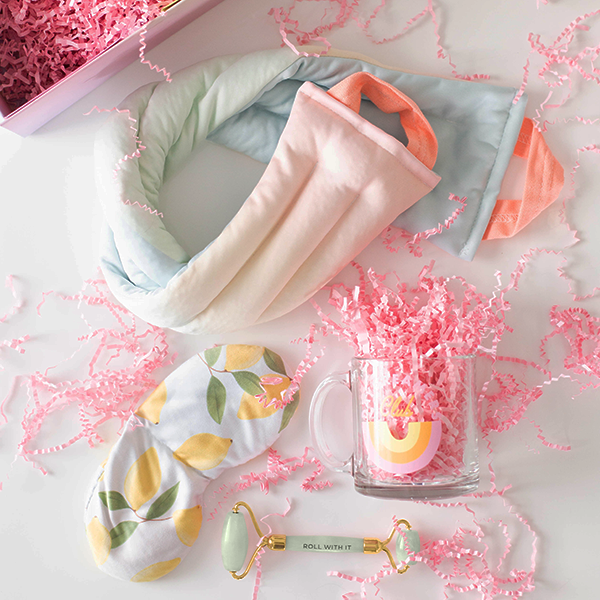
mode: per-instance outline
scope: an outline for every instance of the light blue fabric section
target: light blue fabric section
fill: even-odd
[[[134,295],[137,293],[150,293],[154,290],[158,290],[162,287],[152,280],[131,261],[128,261],[129,269],[125,268],[121,256],[116,247],[114,232],[105,224],[102,233],[102,254],[100,258],[101,267],[107,281],[116,295],[120,292],[126,295]]]
[[[136,285],[148,290],[164,288],[174,276],[187,266],[188,262],[178,262],[165,254],[131,229],[127,230],[127,225],[122,223],[117,235],[110,229],[110,240],[104,241],[110,246],[104,253],[110,252],[114,259],[118,258],[118,263],[129,280]],[[125,250],[120,245],[126,245]]]
[[[227,120],[208,136],[210,140],[246,154],[266,163],[271,158],[290,112],[296,92],[302,83],[307,80],[327,89],[354,72],[367,71],[392,84],[414,100],[428,119],[436,134],[439,146],[438,158],[434,170],[443,178],[434,190],[398,217],[394,224],[413,233],[430,229],[445,221],[459,205],[449,199],[450,193],[467,199],[467,206],[451,228],[429,238],[432,242],[454,255],[469,260],[473,258],[487,226],[496,201],[502,179],[515,146],[525,112],[526,96],[513,105],[517,90],[485,84],[439,78],[390,70],[356,59],[333,57],[302,57],[281,73],[242,111]],[[392,135],[399,136],[399,128],[386,118],[383,128]],[[371,112],[368,108],[360,112],[368,119]]]

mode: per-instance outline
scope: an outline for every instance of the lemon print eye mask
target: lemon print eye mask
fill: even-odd
[[[225,470],[244,463],[264,452],[287,426],[298,405],[299,393],[295,394],[291,403],[283,405],[283,396],[291,381],[281,357],[270,349],[254,345],[228,345],[210,348],[192,357],[172,373],[145,398],[132,416],[108,458],[94,475],[85,508],[85,528],[93,559],[100,569],[112,576],[132,582],[149,582],[164,576],[176,568],[202,533],[202,495],[208,484]]]

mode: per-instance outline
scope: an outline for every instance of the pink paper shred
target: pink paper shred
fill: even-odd
[[[90,447],[103,441],[98,428],[108,421],[117,420],[119,429],[123,427],[139,403],[158,383],[152,375],[158,369],[172,365],[177,355],[170,353],[165,331],[142,321],[113,300],[104,280],[88,280],[78,294],[67,296],[52,291],[44,293],[36,311],[42,317],[44,305],[51,296],[77,305],[80,317],[88,331],[78,338],[79,348],[67,359],[40,372],[14,377],[9,390],[0,404],[0,415],[3,423],[9,423],[4,409],[21,387],[26,387],[28,400],[21,423],[23,434],[17,448],[17,457],[21,457],[46,474],[46,469],[33,461],[32,457],[57,452],[65,449],[81,439],[86,439]],[[290,474],[308,464],[315,465],[315,471],[302,482],[301,490],[312,491],[331,485],[329,481],[316,481],[324,468],[316,458],[310,456],[308,447],[303,456],[283,459],[273,450],[269,450],[267,470],[261,473],[250,473],[242,477],[242,482],[230,490],[227,496],[258,482],[265,493],[280,480],[287,480]],[[50,426],[53,414],[75,407],[80,432],[61,443],[48,447],[36,447],[36,438]],[[307,340],[307,355],[300,363],[292,380],[298,388],[303,376],[318,358],[311,358],[312,341]],[[69,365],[79,370],[85,364],[86,376],[64,381],[52,376],[52,372]],[[6,321],[24,305],[15,290],[13,276],[8,276],[5,282],[15,299],[14,307],[0,320],[0,324]],[[0,341],[0,349],[9,348],[21,353],[26,352],[21,346],[30,339],[29,334],[18,338]],[[96,319],[111,320],[110,326],[95,326]],[[82,361],[81,355],[92,357]]]
[[[466,502],[442,503],[424,502],[434,508],[460,510],[471,523],[463,525],[462,518],[456,519],[461,523],[449,539],[428,539],[421,534],[421,550],[411,555],[411,560],[426,565],[443,583],[444,591],[443,598],[451,598],[450,592],[460,593],[477,592],[480,598],[487,600],[502,597],[517,599],[534,589],[534,576],[536,564],[538,539],[525,518],[513,510],[500,490],[484,494],[490,502],[500,503],[500,508],[504,513],[504,520],[482,519]],[[517,527],[523,527],[531,541],[532,549],[531,562],[527,569],[514,568],[507,572],[502,568],[512,549],[510,531]],[[380,597],[379,582],[391,575],[399,577],[388,562],[380,571],[368,577],[359,577],[336,571],[329,571],[328,575],[360,584],[360,597],[365,600],[368,596],[368,585],[373,585],[374,597]],[[504,540],[502,555],[494,560],[490,555],[490,546],[496,536]],[[395,526],[396,516],[392,522],[399,535],[403,535],[403,530]],[[350,592],[342,597],[350,597],[354,592]],[[407,577],[414,575],[409,571]],[[495,529],[485,524],[490,523]]]
[[[413,235],[400,228],[390,225],[382,232],[381,237],[385,246],[390,252],[397,253],[401,248],[400,246],[393,246],[394,242],[399,239],[405,239],[407,240],[402,248],[407,249],[412,254],[417,257],[422,257],[423,253],[419,243],[422,240],[426,240],[431,236],[439,234],[444,230],[449,230],[461,213],[465,210],[467,202],[466,197],[460,198],[454,194],[450,194],[448,199],[460,204],[445,221],[443,224],[439,223],[437,227],[417,233]]]
[[[359,283],[354,288],[336,283],[331,289],[329,302],[338,312],[339,322],[325,314],[316,302],[312,301],[323,323],[320,332],[324,335],[334,335],[348,344],[356,355],[374,358],[401,359],[416,354],[421,357],[444,355],[460,356],[475,354],[495,355],[497,345],[507,327],[503,316],[510,306],[504,298],[504,290],[490,297],[477,292],[476,288],[457,275],[448,278],[433,276],[433,262],[422,270],[415,286],[397,281],[393,289],[383,284],[385,277],[370,269],[366,274],[360,265],[352,263],[359,273]],[[462,298],[452,289],[453,283],[462,293]],[[487,349],[483,344],[488,338],[491,342]]]
[[[245,491],[253,485],[258,484],[260,488],[265,494],[269,493],[271,485],[276,485],[280,481],[287,482],[290,475],[307,465],[315,465],[315,470],[302,481],[300,487],[302,491],[317,491],[332,486],[331,482],[327,480],[317,480],[324,470],[322,463],[315,456],[310,456],[311,449],[306,447],[302,456],[296,457],[282,458],[280,454],[272,448],[268,450],[266,470],[258,473],[252,472],[240,476],[240,481],[233,485],[224,484],[214,491],[208,503],[208,516],[207,521],[213,520],[224,506],[224,502],[229,499],[232,495]]]
[[[114,107],[110,109],[102,108],[94,106],[91,110],[84,114],[86,117],[94,112],[103,113],[117,113],[124,116],[129,122],[129,128],[135,147],[134,151],[119,158],[113,170],[113,178],[117,178],[118,174],[125,162],[133,160],[139,157],[146,147],[140,140],[138,135],[137,120],[132,117],[129,109],[121,109]],[[164,214],[152,206],[145,204],[140,204],[137,200],[133,202],[129,199],[125,197],[123,204],[144,210],[151,215],[164,219]],[[143,46],[140,50],[140,57],[144,65],[143,50]],[[170,82],[170,75],[162,69],[158,72],[164,72]]]
[[[403,29],[392,37],[380,39],[376,38],[370,31],[370,26],[386,3],[386,0],[381,0],[379,4],[366,16],[362,13],[370,10],[364,6],[370,3],[363,0],[292,0],[291,4],[287,7],[274,7],[268,12],[278,25],[283,45],[287,46],[300,56],[319,56],[327,53],[331,46],[325,35],[335,29],[345,27],[349,22],[353,21],[373,43],[381,44],[397,39],[405,34],[418,22],[425,17],[430,17],[434,28],[438,58],[447,61],[451,68],[452,75],[456,78],[466,80],[489,79],[489,75],[483,74],[464,75],[458,73],[456,65],[448,52],[442,45],[439,31],[440,27],[437,14],[434,8],[432,0],[427,0],[426,4],[420,12],[407,21]],[[320,23],[312,29],[304,29],[299,20],[292,17],[297,4],[304,1],[325,5]],[[322,51],[315,53],[308,53],[297,48],[315,43],[323,45]],[[289,38],[294,37],[296,45]]]
[[[162,74],[167,82],[171,83],[172,81],[170,73],[164,68],[162,68],[146,59],[145,55],[145,51],[147,46],[146,41],[146,24],[140,29],[139,36],[140,42],[139,57],[141,64],[146,65],[152,70],[156,71],[157,73]],[[165,15],[162,12],[161,15]]]
[[[573,75],[578,74],[586,81],[600,85],[600,70],[594,66],[594,62],[600,54],[600,44],[587,47],[577,53],[572,51],[571,45],[574,41],[578,30],[588,31],[590,27],[582,22],[600,14],[600,9],[595,11],[581,15],[569,23],[551,44],[547,45],[541,42],[540,35],[532,33],[529,34],[528,40],[531,47],[530,54],[525,65],[522,85],[514,100],[515,104],[525,91],[530,74],[529,70],[531,55],[535,53],[546,60],[538,73],[539,77],[549,89],[548,95],[536,112],[538,121],[543,111],[552,108],[558,108],[564,105],[571,96],[573,89]],[[567,87],[567,92],[559,102],[550,104],[550,100],[554,95],[555,89]],[[556,70],[563,66],[567,73],[561,74]]]
[[[282,396],[281,403],[276,401],[274,404],[284,406],[293,400],[293,395],[299,390],[301,380],[314,365],[324,354],[322,348],[318,354],[313,355],[313,349],[315,345],[315,341],[316,325],[310,327],[309,333],[306,337],[297,339],[292,342],[298,344],[303,342],[306,346],[306,352],[304,357],[299,364],[291,380],[290,384]]]
[[[162,0],[112,0],[108,2],[99,2],[92,0],[3,0],[0,5],[0,93],[14,109],[36,96],[117,42],[133,33],[161,14],[161,7],[169,2]],[[143,57],[143,40],[141,53]]]
[[[172,364],[175,356],[170,354],[165,332],[159,328],[140,321],[134,315],[112,300],[104,281],[99,279],[87,281],[83,289],[75,295],[65,296],[52,292],[45,293],[37,311],[43,315],[42,307],[50,296],[74,304],[88,332],[78,338],[80,346],[68,359],[42,372],[19,376],[20,386],[25,387],[28,399],[21,422],[23,432],[16,454],[46,473],[43,467],[34,462],[33,457],[56,452],[64,449],[84,438],[91,447],[103,441],[98,431],[100,426],[113,419],[122,427],[146,393],[158,385],[152,374],[158,369]],[[68,408],[76,411],[80,431],[70,438],[50,447],[39,447],[35,441],[42,431],[50,427],[53,415]],[[53,370],[74,364],[76,369],[81,363],[80,355],[90,355],[85,376],[69,380],[59,380],[51,375]],[[7,401],[16,393],[17,378],[15,378],[10,391],[0,406],[0,414],[8,421],[3,410]],[[94,325],[97,318],[113,321],[109,326]],[[29,337],[24,335],[11,346],[20,349],[20,344]]]

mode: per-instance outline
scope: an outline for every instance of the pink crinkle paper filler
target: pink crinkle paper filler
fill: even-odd
[[[157,370],[173,365],[177,355],[170,350],[165,330],[143,322],[113,299],[103,279],[87,280],[79,293],[68,296],[51,291],[43,293],[43,298],[37,309],[41,318],[50,307],[44,306],[51,297],[74,304],[77,321],[72,324],[73,331],[68,339],[79,346],[71,356],[44,370],[14,377],[6,395],[0,398],[0,425],[8,424],[7,410],[21,386],[26,389],[28,400],[21,421],[22,437],[17,446],[16,457],[21,457],[46,475],[46,470],[35,462],[37,456],[58,452],[83,439],[92,447],[104,441],[100,433],[102,424],[116,422],[121,430],[140,402],[158,383],[154,375]],[[41,434],[49,434],[55,414],[75,411],[73,422],[80,429],[75,435],[53,446],[41,447],[39,441]],[[287,464],[291,459],[278,463],[273,454],[267,475],[262,478],[251,473],[248,477],[253,481],[260,481],[262,489],[268,490],[269,482],[274,483],[306,463],[319,462],[306,456],[296,459],[295,467]],[[312,343],[308,340],[306,357],[300,362],[291,380],[298,390],[302,378],[318,358],[310,359]],[[0,340],[0,350],[5,347],[24,354],[24,343],[34,344],[28,334],[19,338]],[[21,309],[23,303],[16,293],[12,277],[7,277],[6,284],[15,299],[14,307],[0,319],[0,325]],[[303,484],[303,489],[311,491],[330,484],[311,482],[323,470],[322,469]],[[84,333],[75,340],[75,330],[84,324]],[[64,370],[75,375],[62,376]]]
[[[479,292],[463,278],[435,276],[432,262],[422,269],[414,286],[401,282],[395,274],[383,276],[370,269],[367,273],[356,263],[360,281],[353,287],[337,284],[330,288],[329,304],[336,309],[336,316],[328,315],[313,301],[323,324],[318,331],[323,336],[333,335],[346,342],[357,355],[409,361],[426,357],[444,364],[445,356],[474,355],[487,358],[495,364],[517,361],[520,366],[540,367],[529,362],[498,356],[498,345],[505,332],[511,331],[504,318],[510,306],[504,295],[510,290],[515,290],[524,265],[513,273],[507,286],[501,287],[498,274],[498,285],[490,296]],[[506,431],[520,419],[529,403],[541,395],[541,385],[524,396],[517,394],[512,403],[508,390],[500,390],[496,398],[484,391],[480,397],[488,402],[488,408],[483,415],[483,436],[489,451],[490,488],[469,496],[473,502],[480,500],[496,504],[503,515],[503,520],[485,520],[496,526],[505,542],[503,558],[496,562],[488,554],[498,537],[483,520],[467,502],[425,503],[437,508],[463,511],[470,525],[462,522],[450,539],[423,539],[421,550],[413,559],[428,566],[443,583],[445,598],[451,592],[459,593],[478,592],[481,599],[488,600],[502,596],[516,598],[533,589],[537,550],[537,538],[526,519],[515,511],[504,496],[509,487],[497,489],[491,461],[491,448],[488,434],[492,431]],[[530,567],[523,569],[514,569],[507,573],[503,564],[513,545],[509,531],[515,528],[526,528],[531,540],[532,548]],[[367,590],[370,585],[378,598],[381,580],[395,573],[387,564],[383,569],[367,578],[330,570],[327,575],[359,584],[361,598],[367,598]],[[444,459],[452,460],[453,433],[451,428],[446,435],[450,442],[443,447]],[[508,401],[505,412],[499,409]],[[492,378],[498,375],[493,367]],[[353,596],[352,591],[343,597]]]
[[[158,384],[153,375],[157,369],[173,364],[175,357],[170,351],[164,330],[139,320],[134,315],[112,300],[104,280],[88,280],[81,291],[71,296],[65,296],[52,292],[46,292],[37,312],[43,317],[43,308],[48,296],[55,296],[64,301],[74,304],[77,312],[87,331],[77,339],[79,346],[71,356],[52,367],[26,375],[17,375],[8,394],[0,404],[0,413],[6,422],[5,410],[20,385],[26,388],[28,400],[21,422],[22,436],[15,453],[38,468],[45,474],[46,470],[35,462],[36,457],[62,450],[84,438],[91,447],[103,441],[99,431],[104,423],[115,419],[123,427],[141,399]],[[75,410],[79,431],[70,438],[50,447],[40,447],[36,440],[42,431],[47,434],[56,413]],[[85,373],[72,379],[64,379],[56,372],[65,369],[79,371],[83,360]]]
[[[0,93],[11,106],[17,107],[36,96],[114,44],[142,27],[161,14],[161,7],[169,3],[164,0],[112,0],[104,3],[91,0],[3,0],[0,4]]]
[[[347,343],[358,356],[390,359],[416,356],[429,358],[441,355],[458,356],[477,354],[482,352],[495,354],[498,342],[507,328],[503,314],[511,308],[501,292],[488,298],[460,276],[437,277],[432,274],[433,262],[422,269],[414,288],[398,280],[394,289],[383,284],[385,277],[370,269],[366,275],[361,267],[353,262],[359,273],[360,281],[353,289],[341,284],[332,285],[329,302],[338,312],[339,322],[326,315],[313,300],[314,305],[324,324],[320,331],[324,335],[334,335]],[[487,340],[489,347],[483,345]]]
[[[324,325],[321,330],[323,335],[336,335],[352,348],[356,356],[390,360],[387,376],[393,389],[397,386],[415,391],[417,399],[405,416],[388,416],[387,424],[400,438],[404,437],[408,424],[412,421],[441,420],[444,431],[434,460],[416,473],[402,474],[391,472],[369,462],[369,474],[376,480],[419,482],[460,475],[464,467],[464,449],[467,437],[464,407],[468,397],[456,383],[464,374],[464,364],[452,362],[452,358],[496,354],[497,344],[507,327],[503,316],[510,307],[502,291],[488,298],[460,277],[435,277],[432,263],[422,269],[414,286],[398,281],[393,288],[384,285],[385,278],[370,269],[366,275],[360,266],[355,265],[359,272],[359,283],[353,289],[342,285],[332,286],[329,301],[338,311],[339,323],[328,316],[315,304]],[[367,388],[364,402],[365,420],[375,420],[372,394]]]

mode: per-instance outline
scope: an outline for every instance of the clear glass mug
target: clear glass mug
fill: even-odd
[[[475,492],[479,484],[477,398],[475,390],[475,356],[439,357],[431,358],[415,356],[402,361],[356,357],[352,359],[350,373],[332,373],[316,389],[310,408],[309,423],[313,446],[318,456],[329,469],[354,475],[355,489],[364,495],[409,500],[441,499]],[[353,454],[348,460],[341,460],[334,456],[328,445],[323,422],[323,406],[330,389],[339,384],[349,387],[352,393],[353,411]]]

